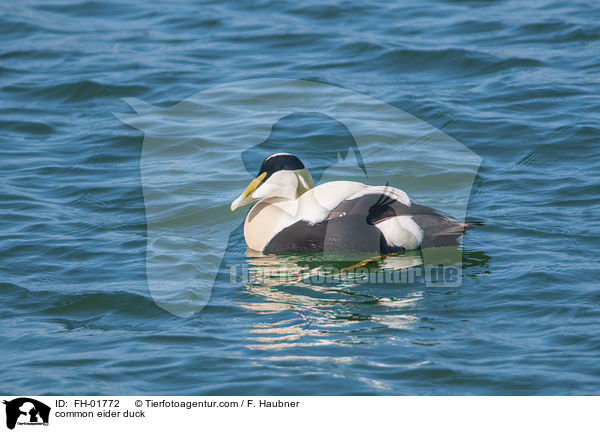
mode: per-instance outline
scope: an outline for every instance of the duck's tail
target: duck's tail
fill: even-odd
[[[484,226],[483,222],[476,221],[462,222],[453,221],[446,218],[436,218],[429,216],[428,221],[425,217],[421,218],[420,225],[424,232],[424,237],[420,248],[449,246],[459,244],[458,241],[461,236],[469,229],[476,226]]]
[[[470,229],[470,228],[478,226],[485,226],[485,223],[480,221],[470,221],[466,222],[462,222],[461,224],[464,230]]]

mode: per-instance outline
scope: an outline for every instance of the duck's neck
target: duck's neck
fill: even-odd
[[[296,216],[311,223],[316,223],[326,218],[330,211],[322,205],[316,198],[314,193],[305,193],[311,190],[314,186],[313,180],[308,170],[304,169],[298,175],[298,194],[295,201]]]
[[[303,194],[314,187],[314,183],[312,177],[307,169],[303,167],[303,169],[295,171],[298,181],[296,195],[295,199],[299,198]]]

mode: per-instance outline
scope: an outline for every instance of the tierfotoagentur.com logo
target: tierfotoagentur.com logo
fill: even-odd
[[[314,276],[316,283],[351,279],[352,283],[416,283],[456,286],[461,284],[462,254],[460,247],[432,247],[391,254],[379,258],[359,257],[353,265],[328,242],[329,228],[325,229],[321,261],[329,264],[306,269],[282,255],[255,254],[254,250],[241,251],[243,212],[229,212],[229,205],[266,178],[256,173],[261,160],[273,153],[297,153],[283,144],[275,151],[266,145],[275,127],[294,115],[317,114],[344,127],[350,138],[339,146],[316,144],[309,139],[303,146],[306,154],[297,154],[312,174],[316,185],[340,180],[378,187],[381,195],[373,198],[373,208],[387,208],[387,196],[406,192],[423,209],[430,205],[442,214],[451,216],[454,227],[464,227],[468,200],[482,158],[438,129],[398,108],[369,96],[329,84],[303,80],[267,78],[240,81],[216,86],[200,92],[171,107],[161,108],[133,98],[124,99],[134,110],[136,114],[115,114],[120,120],[145,132],[140,164],[147,227],[146,271],[149,290],[156,304],[173,314],[184,317],[197,313],[207,304],[216,282],[228,286],[241,281],[271,283],[275,277],[292,281]],[[246,253],[250,265],[233,267],[226,262],[227,253]],[[371,215],[377,222],[388,216],[381,211]],[[399,215],[408,205],[396,207],[398,217],[417,218]],[[459,230],[449,231],[447,235],[457,237]],[[205,163],[214,159],[222,163]],[[208,218],[216,223],[203,223]]]
[[[21,397],[8,401],[4,401],[6,414],[6,425],[10,430],[14,429],[16,425],[23,426],[37,426],[39,425],[48,426],[50,413],[51,408],[45,404],[32,398]]]

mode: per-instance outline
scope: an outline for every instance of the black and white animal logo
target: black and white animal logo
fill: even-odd
[[[6,412],[6,424],[9,429],[14,429],[17,424],[22,425],[47,425],[49,421],[49,417],[51,408],[43,403],[31,398],[22,397],[8,401],[4,401]]]

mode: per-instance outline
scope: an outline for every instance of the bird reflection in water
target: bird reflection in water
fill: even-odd
[[[242,308],[263,315],[264,319],[252,324],[250,349],[274,349],[295,346],[310,346],[340,344],[367,343],[367,333],[383,328],[408,329],[420,320],[412,313],[423,294],[422,285],[411,279],[410,272],[422,268],[423,260],[418,250],[384,257],[337,256],[338,260],[324,262],[322,254],[264,255],[248,249],[247,253],[249,265],[245,283],[246,290],[257,300],[239,302]],[[405,283],[400,282],[404,276]]]

